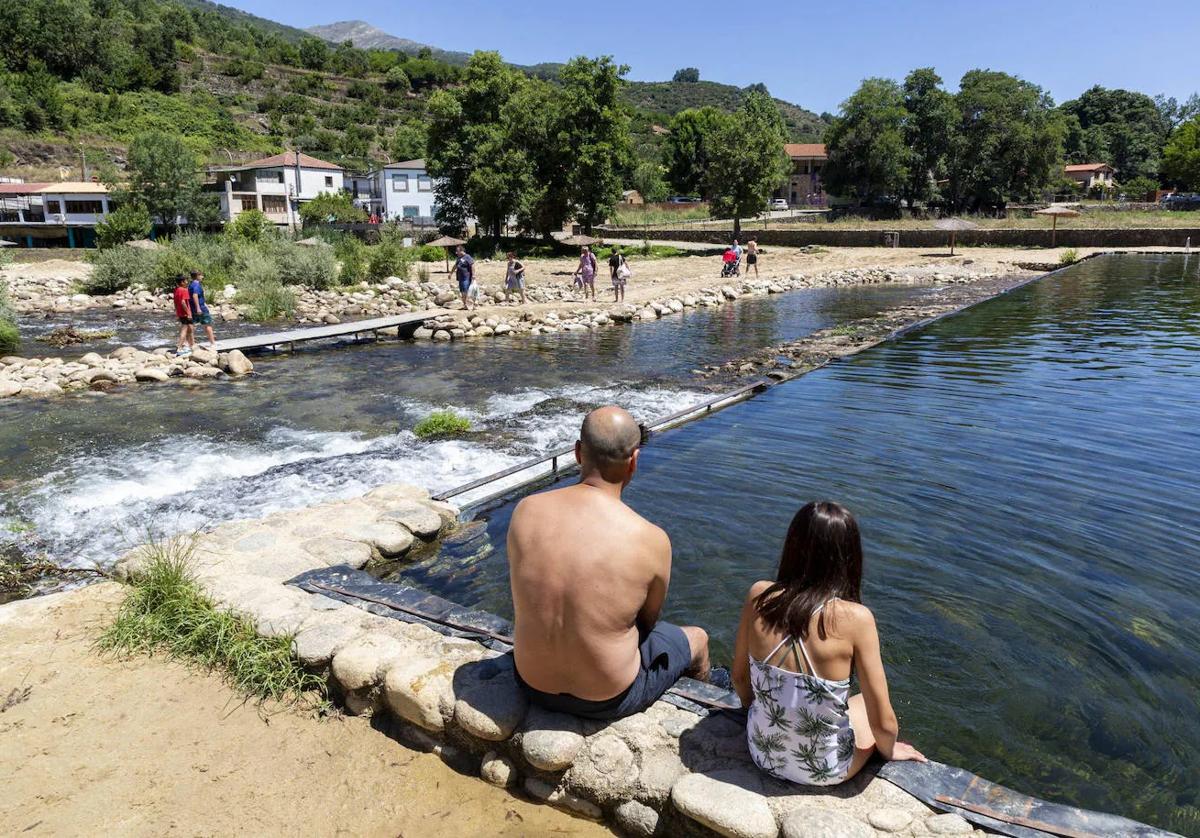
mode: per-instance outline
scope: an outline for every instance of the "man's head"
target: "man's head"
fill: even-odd
[[[458,245],[455,250],[456,256],[461,256],[465,254],[465,249],[462,245]]]
[[[202,280],[203,276],[202,272],[198,270],[193,270],[189,273],[192,280]]]
[[[176,280],[177,286],[182,286],[187,284],[188,278],[186,274],[181,273],[177,275]]]
[[[507,260],[512,261],[516,259],[516,253],[513,251],[507,251]]]
[[[736,237],[733,241],[733,246],[738,246],[739,242],[739,241]]]
[[[636,470],[642,435],[640,426],[627,411],[615,404],[592,410],[583,421],[579,440],[576,444],[576,456],[585,479],[593,474],[611,484],[628,485]]]

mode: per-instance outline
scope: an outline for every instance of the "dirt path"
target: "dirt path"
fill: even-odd
[[[160,659],[141,658],[122,663],[101,659],[90,645],[121,597],[119,585],[105,583],[80,590],[0,606],[0,768],[0,834],[55,835],[369,835],[404,836],[537,835],[587,836],[612,834],[600,826],[512,796],[473,778],[457,774],[432,755],[411,751],[371,729],[367,720],[354,718],[319,720],[287,710],[268,715],[240,701],[219,679]]]

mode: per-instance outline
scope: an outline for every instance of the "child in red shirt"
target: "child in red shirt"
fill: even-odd
[[[187,275],[179,274],[176,278],[176,286],[173,295],[175,314],[181,327],[177,345],[177,355],[189,355],[194,347],[194,332],[193,319],[187,284]]]

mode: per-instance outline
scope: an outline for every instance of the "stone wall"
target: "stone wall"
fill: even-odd
[[[1200,247],[1200,226],[1190,228],[1150,228],[1104,229],[1060,228],[1054,239],[1058,247],[1183,247],[1189,236],[1195,246]],[[789,229],[743,227],[741,241],[755,239],[759,244],[791,247],[814,246],[869,247],[884,246],[884,230],[839,229],[815,226]],[[1027,247],[1051,248],[1052,232],[1048,225],[1045,229],[982,229],[958,232],[956,238],[956,246]],[[732,235],[731,230],[706,230],[685,228],[656,230],[605,228],[602,235],[610,239],[643,239],[650,235],[657,240],[728,244]],[[949,233],[936,230],[900,230],[900,247],[943,248],[948,247]]]
[[[453,767],[586,818],[607,820],[625,835],[720,835],[750,838],[899,835],[970,834],[973,828],[958,815],[938,815],[893,784],[867,774],[828,790],[803,789],[765,777],[751,764],[741,723],[723,715],[702,716],[661,701],[643,713],[612,723],[591,722],[531,707],[515,682],[511,659],[470,640],[445,637],[424,626],[388,619],[325,596],[308,594],[284,582],[314,568],[345,564],[358,568],[378,557],[395,559],[455,528],[458,512],[414,486],[382,486],[360,498],[278,513],[262,520],[228,523],[196,538],[193,568],[200,584],[219,606],[246,615],[263,635],[292,636],[298,660],[326,677],[332,694],[350,714],[374,714],[373,727],[412,747],[435,752]],[[147,554],[136,550],[118,562],[118,575],[134,576]]]

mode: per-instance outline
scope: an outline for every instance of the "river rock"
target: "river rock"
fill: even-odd
[[[419,656],[411,656],[404,660],[394,661],[384,676],[384,698],[390,710],[403,719],[429,732],[441,733],[454,712],[454,699],[452,687],[454,664],[450,661]]]
[[[442,518],[438,513],[424,504],[413,501],[399,500],[383,511],[382,518],[399,522],[414,534],[422,538],[430,538],[436,535],[442,528]]]
[[[539,779],[530,777],[526,779],[524,788],[529,794],[536,799],[590,819],[600,819],[603,814],[602,810],[594,803],[569,792],[561,787],[557,787]]]
[[[346,691],[357,691],[368,689],[378,683],[387,667],[399,658],[405,657],[408,648],[398,640],[379,632],[369,632],[339,650],[332,659],[332,672],[335,679]]]
[[[22,384],[15,381],[7,380],[0,380],[0,398],[4,398],[17,395],[22,392]]]
[[[528,699],[516,683],[511,662],[506,666],[496,661],[501,659],[489,659],[460,667],[456,677],[458,699],[455,703],[454,718],[456,723],[473,736],[490,741],[502,741],[508,739],[523,719],[528,708]]]
[[[361,632],[359,628],[347,622],[339,622],[329,621],[305,626],[294,638],[292,644],[293,652],[303,665],[310,667],[323,666],[331,660],[337,652]]]
[[[535,707],[528,713],[525,731],[522,735],[521,747],[524,758],[534,767],[544,771],[557,772],[570,766],[585,743],[579,720],[564,714],[553,713]]]
[[[627,798],[637,777],[637,764],[633,753],[625,742],[609,732],[592,737],[573,763],[565,779],[570,788],[583,792],[585,796],[604,805]]]
[[[506,757],[499,754],[494,751],[489,751],[483,758],[480,769],[480,777],[491,784],[505,789],[517,781],[517,772],[514,763]]]
[[[193,361],[201,364],[214,365],[218,362],[218,353],[203,347],[196,347],[193,351],[190,357]]]
[[[91,367],[96,367],[101,366],[104,362],[104,358],[97,353],[93,352],[89,352],[79,359],[79,363],[81,363]]]
[[[849,814],[826,807],[805,807],[789,813],[784,819],[781,834],[782,838],[874,838],[875,833],[870,827]]]
[[[909,812],[902,809],[889,807],[877,809],[869,813],[868,818],[870,825],[883,832],[899,832],[907,828],[913,819],[913,815]]]
[[[761,781],[747,769],[741,770],[718,771],[710,775],[692,773],[680,779],[672,789],[671,798],[676,808],[686,816],[728,838],[776,838],[778,831],[777,823],[765,797],[760,793]]]
[[[190,364],[183,369],[183,376],[192,379],[210,379],[219,377],[223,374],[217,367],[194,364]]]
[[[240,376],[248,374],[254,370],[253,365],[240,350],[233,349],[228,353],[225,367],[225,371],[234,376]]]
[[[328,325],[337,325],[341,323],[341,320],[335,315],[331,313],[327,313],[321,316],[321,322]]]
[[[676,781],[688,772],[674,748],[662,748],[644,756],[641,770],[638,777],[637,788],[639,797],[660,805],[666,802]]]
[[[396,521],[376,521],[360,529],[356,529],[354,534],[371,543],[384,558],[393,558],[404,554],[410,549],[414,539],[413,533]]]
[[[970,834],[973,830],[972,825],[960,815],[951,813],[933,815],[926,819],[924,823],[929,832],[936,835],[951,835]]]
[[[635,800],[627,800],[616,807],[614,814],[617,824],[624,833],[635,838],[651,838],[658,830],[659,814],[654,809]]]
[[[434,341],[440,341],[444,342],[453,340],[451,332],[445,329],[439,329],[434,332],[432,337]]]
[[[164,369],[149,367],[143,367],[135,371],[134,375],[136,380],[140,382],[149,382],[153,381],[160,382],[166,382],[169,378],[168,374]]]

